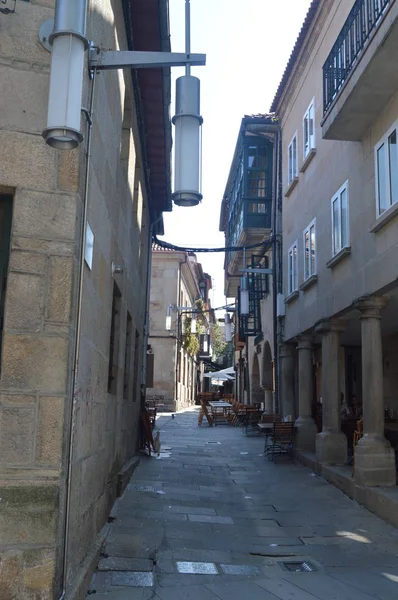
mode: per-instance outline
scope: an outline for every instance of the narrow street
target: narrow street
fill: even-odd
[[[143,458],[124,494],[115,506],[107,542],[90,590],[96,600],[244,600],[365,600],[369,599],[394,600],[398,597],[398,531],[373,515],[309,470],[285,457],[279,457],[274,464],[263,457],[264,438],[246,434],[225,424],[210,429],[205,421],[202,427],[197,426],[198,410],[194,409],[171,416],[161,416],[157,423],[162,445],[160,458]],[[289,563],[307,562],[315,571],[289,572]]]

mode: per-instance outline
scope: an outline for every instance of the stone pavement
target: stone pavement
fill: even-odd
[[[197,425],[197,409],[176,414],[175,420],[165,414],[156,423],[161,432],[162,452],[160,458],[143,458],[128,487],[114,508],[111,529],[90,590],[96,600],[370,600],[398,600],[398,531],[351,500],[336,488],[301,465],[281,456],[273,464],[263,457],[264,439],[257,436],[247,437],[241,430],[225,425],[209,428],[205,423],[200,429]],[[295,571],[302,562],[312,565],[314,571]]]

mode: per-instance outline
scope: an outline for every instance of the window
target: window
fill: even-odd
[[[247,196],[253,198],[265,198],[267,189],[267,150],[265,146],[256,146],[249,146],[247,156]]]
[[[129,395],[130,379],[130,368],[131,364],[132,344],[132,336],[133,328],[131,315],[127,311],[126,328],[125,356],[124,373],[124,388],[123,395],[124,399],[128,399]]]
[[[297,264],[298,249],[297,240],[290,248],[288,254],[288,293],[289,295],[298,289],[298,262]]]
[[[305,114],[303,120],[303,150],[304,158],[307,157],[311,150],[315,148],[315,124],[314,117],[315,119],[314,105],[314,101],[313,99]]]
[[[303,234],[304,242],[304,281],[316,274],[316,218],[310,224],[304,231],[304,236]]]
[[[3,336],[4,326],[4,319],[5,305],[7,285],[10,250],[10,244],[12,221],[13,198],[12,196],[0,194],[0,359],[1,357],[1,341]]]
[[[121,294],[118,286],[114,282],[113,294],[110,337],[109,356],[108,383],[108,393],[116,395],[117,391],[118,358],[119,348],[120,326],[121,298]]]
[[[375,147],[375,174],[376,188],[377,216],[379,216],[398,201],[398,163],[397,140],[397,125],[393,126]]]
[[[332,229],[332,245],[333,257],[344,248],[349,247],[349,229],[348,206],[348,180],[343,185],[331,199]]]
[[[288,147],[288,185],[290,185],[294,179],[294,178],[298,176],[298,172],[297,149],[297,131]]]

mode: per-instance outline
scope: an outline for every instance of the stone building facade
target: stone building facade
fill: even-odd
[[[183,347],[184,328],[186,319],[192,317],[188,307],[196,308],[196,300],[201,299],[205,307],[209,307],[208,293],[211,288],[211,277],[203,271],[194,254],[183,251],[170,250],[154,244],[152,248],[152,268],[150,306],[150,327],[149,338],[150,350],[153,355],[153,388],[147,387],[147,397],[159,395],[164,397],[163,401],[167,410],[175,411],[195,404],[196,396],[202,385],[203,363],[198,356],[192,356]],[[168,307],[171,315],[171,328],[168,332],[165,326]],[[205,313],[204,318],[209,323],[209,315]]]
[[[253,272],[247,275],[249,292],[249,315],[241,315],[240,291],[242,267],[269,269],[273,268],[273,257],[271,235],[274,225],[275,194],[274,177],[275,151],[275,136],[278,126],[268,114],[243,117],[221,207],[220,220],[220,231],[224,231],[226,247],[237,248],[227,252],[225,258],[225,293],[227,298],[235,298],[236,309],[233,315],[235,327],[235,393],[239,402],[248,404],[261,403],[267,413],[274,413],[274,359],[274,282],[271,274],[257,274]]]
[[[352,430],[344,428],[350,420],[354,422],[363,415],[363,437],[354,448],[355,486],[391,486],[396,484],[396,465],[389,422],[398,416],[398,398],[396,393],[398,339],[396,258],[398,234],[397,142],[398,80],[395,67],[397,56],[398,3],[394,0],[368,1],[313,0],[271,108],[277,114],[282,132],[283,240],[284,291],[286,298],[286,317],[283,324],[284,344],[281,348],[281,377],[283,402],[295,407],[298,433],[297,444],[303,455],[314,455],[317,465],[347,464],[347,445],[352,446]],[[351,477],[351,468],[347,468],[347,477]]]
[[[1,294],[0,465],[0,599],[51,600],[66,592],[66,598],[84,598],[111,506],[134,466],[142,392],[148,267],[152,231],[162,232],[161,211],[171,210],[170,173],[169,69],[154,69],[138,74],[129,70],[103,72],[94,78],[96,88],[85,72],[82,105],[90,110],[92,93],[92,129],[82,114],[83,143],[76,150],[58,151],[46,146],[41,135],[46,123],[50,55],[39,42],[38,31],[43,22],[53,18],[54,1],[17,2],[15,14],[0,14],[0,197],[2,290]],[[117,3],[106,0],[89,1],[87,37],[100,47],[118,49],[170,50],[167,0],[131,0]],[[86,262],[80,260],[84,206],[87,202],[88,219]],[[91,135],[90,161],[85,156]]]

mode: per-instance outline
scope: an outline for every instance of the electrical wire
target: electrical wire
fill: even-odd
[[[225,252],[245,250],[263,247],[265,249],[271,248],[272,242],[269,240],[262,242],[245,246],[234,246],[218,248],[193,248],[178,246],[158,239],[158,238],[155,234],[153,237],[154,242],[163,248],[172,250],[189,252],[198,253],[210,253]]]

